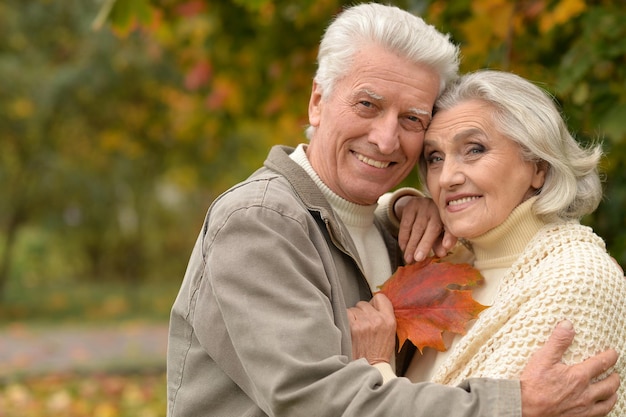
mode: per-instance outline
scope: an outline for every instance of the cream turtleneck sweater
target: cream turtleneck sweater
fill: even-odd
[[[305,170],[314,181],[328,201],[335,212],[345,225],[357,249],[364,273],[372,292],[379,291],[378,286],[382,285],[391,275],[391,266],[386,247],[382,236],[374,224],[374,216],[377,204],[365,206],[349,202],[332,191],[321,179],[311,166],[305,152],[307,145],[301,144],[289,156]]]
[[[533,353],[543,345],[559,321],[567,319],[573,323],[576,334],[574,341],[561,359],[567,364],[577,363],[609,348],[615,348],[621,355],[614,369],[623,379],[626,375],[626,282],[623,272],[606,251],[605,243],[590,228],[573,221],[544,224],[531,210],[536,198],[532,198],[517,207],[503,224],[469,242],[476,258],[474,265],[484,274],[486,285],[474,293],[475,298],[491,307],[483,311],[464,336],[454,338],[451,348],[430,358],[423,357],[413,361],[410,376],[455,386],[467,378],[518,378]],[[626,384],[622,384],[618,391],[618,402],[609,417],[626,417]]]
[[[531,213],[531,208],[537,197],[533,197],[516,208],[503,223],[484,234],[469,242],[475,257],[473,264],[481,272],[485,281],[483,285],[473,290],[474,299],[484,305],[491,305],[499,288],[501,280],[505,273],[518,258],[531,238],[544,226],[543,222]],[[406,376],[414,382],[429,381],[437,369],[452,352],[462,336],[447,332],[442,336],[448,349],[443,353],[431,348],[425,348],[422,355],[417,352],[407,372]],[[474,322],[470,322],[467,327],[468,330],[473,326]]]

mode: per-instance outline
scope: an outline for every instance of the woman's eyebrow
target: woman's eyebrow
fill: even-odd
[[[472,136],[479,135],[483,135],[483,130],[476,128],[469,128],[456,133],[452,138],[453,142],[458,142]],[[426,136],[423,143],[424,146],[428,145],[432,146],[438,142],[433,139],[428,139]]]

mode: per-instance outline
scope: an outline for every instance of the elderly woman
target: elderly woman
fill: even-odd
[[[601,153],[600,147],[582,148],[572,137],[551,98],[535,85],[511,73],[486,70],[464,76],[438,99],[433,120],[425,136],[423,152],[419,167],[422,179],[437,206],[444,226],[463,243],[450,258],[472,263],[484,276],[486,283],[473,294],[480,303],[491,306],[470,326],[465,336],[445,335],[447,352],[438,352],[427,348],[415,357],[406,375],[415,382],[429,380],[453,385],[469,377],[517,378],[530,357],[547,338],[557,322],[567,318],[578,332],[564,359],[566,363],[579,362],[609,347],[615,348],[622,354],[615,369],[624,379],[626,344],[626,281],[622,270],[607,253],[604,242],[590,228],[580,224],[579,219],[595,210],[601,199],[601,185],[597,169]],[[408,248],[415,247],[410,238],[411,216],[407,214],[400,226],[401,244]],[[411,201],[400,190],[393,198],[399,218],[410,209]],[[626,416],[626,394],[623,383],[611,416]]]

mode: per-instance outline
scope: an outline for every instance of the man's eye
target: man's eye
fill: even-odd
[[[373,102],[365,100],[359,100],[361,101],[356,101],[353,107],[354,110],[359,116],[367,118],[374,117],[379,111],[376,104]]]
[[[426,125],[422,119],[421,120],[418,116],[410,115],[412,116],[407,116],[406,119],[411,123],[412,129],[412,130],[420,132],[426,130]]]

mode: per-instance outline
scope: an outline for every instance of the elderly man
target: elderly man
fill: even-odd
[[[591,379],[610,367],[616,360],[616,353],[609,351],[585,363],[569,368],[557,364],[563,346],[552,339],[530,365],[530,377],[522,381],[479,379],[467,381],[458,387],[412,383],[401,377],[385,382],[385,368],[372,366],[364,359],[354,360],[347,309],[372,298],[372,292],[403,260],[396,241],[374,215],[378,197],[399,184],[413,168],[419,156],[435,99],[449,81],[457,77],[459,51],[447,38],[415,16],[396,8],[375,4],[364,4],[347,9],[329,26],[319,48],[319,64],[309,103],[309,143],[293,148],[273,147],[263,168],[216,199],[211,206],[199,236],[171,316],[168,358],[168,417],[229,416],[483,416],[601,416],[610,410],[618,383],[615,377],[592,385]],[[389,364],[401,371],[409,358],[398,357]],[[390,308],[383,302],[369,304],[376,308]],[[586,399],[571,404],[566,400],[577,397]]]

